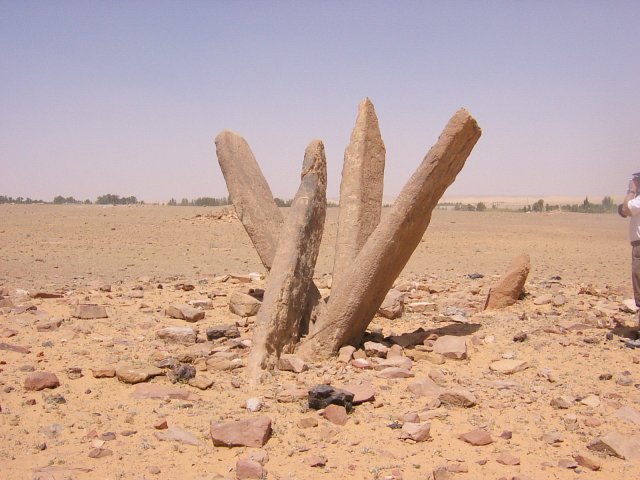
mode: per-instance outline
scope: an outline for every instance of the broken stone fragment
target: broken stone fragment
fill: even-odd
[[[169,343],[176,343],[186,345],[195,344],[197,339],[197,331],[190,327],[184,327],[172,326],[160,329],[156,334],[157,337]]]
[[[97,367],[91,369],[93,377],[96,378],[112,378],[116,376],[116,369],[113,367]]]
[[[196,394],[184,389],[172,386],[150,383],[151,384],[140,383],[135,386],[131,396],[132,398],[141,399],[163,399],[167,398],[193,401],[201,398]]]
[[[461,360],[467,358],[467,347],[465,338],[460,336],[446,335],[438,338],[433,345],[433,353],[440,354],[447,358],[457,359]]]
[[[204,318],[206,313],[202,310],[190,307],[189,305],[174,304],[169,306],[166,310],[166,315],[172,318],[184,320],[190,322],[195,322]]]
[[[99,305],[95,304],[80,304],[75,307],[72,312],[72,317],[83,319],[95,319],[108,318],[108,315],[104,306]]]
[[[328,405],[332,404],[344,406],[347,412],[351,410],[353,402],[354,394],[344,390],[335,388],[324,384],[313,387],[308,393],[308,403],[310,408],[317,410],[326,408]]]
[[[376,342],[369,341],[364,343],[364,348],[365,352],[368,357],[373,357],[386,358],[388,350],[388,347],[380,343]]]
[[[459,435],[458,438],[472,445],[477,446],[484,446],[493,443],[493,439],[492,439],[490,434],[484,430],[478,429]]]
[[[351,384],[343,386],[342,389],[353,394],[354,396],[352,402],[353,405],[357,405],[366,402],[375,400],[375,389],[372,384],[368,382],[356,384]]]
[[[236,480],[260,480],[265,478],[265,474],[263,465],[258,462],[245,457],[242,457],[237,460],[236,465]]]
[[[476,397],[470,392],[466,390],[462,389],[454,389],[452,390],[447,390],[443,392],[439,395],[439,399],[443,405],[447,405],[467,408],[472,407],[476,405],[477,401]]]
[[[485,303],[485,309],[497,309],[506,307],[512,305],[518,301],[524,291],[524,287],[530,268],[530,259],[528,254],[522,254],[512,260],[505,274],[497,284],[491,287]]]
[[[491,363],[489,367],[491,371],[507,375],[519,372],[524,370],[529,367],[528,362],[523,360],[509,359],[503,359]]]
[[[395,319],[401,317],[404,311],[404,293],[394,289],[390,289],[378,310],[378,314],[388,319]]]
[[[47,372],[36,372],[31,374],[25,379],[24,388],[29,391],[39,391],[45,389],[51,389],[59,387],[60,383],[57,376],[53,373]]]
[[[241,446],[252,447],[261,447],[266,444],[271,434],[271,419],[265,416],[255,416],[248,419],[224,422],[211,422],[211,435],[214,446],[237,447]]]
[[[295,355],[291,354],[284,354],[279,358],[277,366],[279,370],[300,373],[308,370],[308,365],[299,357]]]
[[[236,338],[240,337],[240,333],[236,325],[219,325],[209,328],[206,332],[207,340],[212,341],[221,338]]]
[[[408,422],[403,424],[400,434],[399,438],[412,440],[416,442],[423,442],[431,439],[430,432],[431,422],[417,423],[410,423]]]
[[[252,296],[250,295],[239,292],[233,292],[229,298],[229,310],[233,313],[242,317],[248,317],[257,315],[261,307],[261,302]]]
[[[341,426],[346,424],[348,420],[348,414],[344,406],[331,404],[324,409],[323,416],[330,422]]]
[[[122,383],[133,384],[144,382],[156,376],[164,375],[164,370],[151,366],[146,365],[142,366],[130,365],[124,365],[116,368],[116,376]]]

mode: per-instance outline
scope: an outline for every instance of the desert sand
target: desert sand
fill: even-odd
[[[265,479],[351,478],[356,479],[527,479],[640,479],[640,352],[624,346],[638,317],[622,303],[631,296],[626,222],[615,215],[435,211],[430,227],[395,286],[404,293],[405,312],[393,321],[378,315],[370,325],[368,339],[391,346],[391,338],[423,329],[425,343],[401,352],[412,364],[408,378],[383,378],[379,358],[370,354],[364,363],[331,361],[309,365],[302,373],[276,370],[266,375],[260,387],[249,387],[244,370],[254,321],[229,311],[231,293],[266,288],[266,272],[233,209],[150,206],[106,207],[91,205],[0,205],[0,287],[4,298],[0,313],[0,478],[199,479],[238,478],[237,460],[252,456],[263,464]],[[306,391],[321,383],[338,387],[360,383],[371,384],[375,397],[354,407],[344,425],[336,425],[308,406]],[[273,432],[264,447],[214,447],[209,424],[260,416],[271,418]],[[519,253],[528,253],[532,264],[523,299],[506,309],[482,311],[490,287]],[[331,208],[314,277],[324,296],[329,295],[338,210]],[[449,335],[465,338],[467,358],[457,359],[431,353],[434,340]],[[152,368],[157,376],[135,385],[104,374],[130,366]],[[186,345],[158,338],[158,331],[171,326],[196,328],[198,344]],[[171,305],[196,301],[205,316],[196,323],[169,317],[166,311]],[[167,358],[194,365],[198,382],[172,384]],[[443,392],[462,389],[476,401],[470,406],[448,403],[438,393],[422,392],[415,386],[426,382]],[[401,440],[402,425],[416,421],[432,424],[426,441]],[[598,439],[613,432],[630,446],[630,452],[597,451]],[[25,382],[37,371],[55,374],[60,386],[35,391]],[[178,398],[135,398],[141,385],[179,389]],[[78,303],[104,306],[108,318],[83,319],[72,316]],[[237,325],[240,337],[206,340],[208,328]],[[492,442],[478,447],[461,440],[459,435],[479,429],[489,434]],[[508,373],[495,370],[500,360],[518,361],[518,371]],[[246,409],[248,400],[262,405],[258,413]]]

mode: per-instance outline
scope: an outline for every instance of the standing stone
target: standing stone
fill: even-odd
[[[292,352],[294,344],[298,341],[302,319],[305,314],[309,291],[313,283],[313,275],[323,232],[326,210],[326,161],[322,142],[314,139],[306,149],[301,177],[301,184],[292,203],[289,214],[283,228],[264,296],[264,300],[257,317],[249,361],[250,378],[255,381],[261,368],[273,368],[281,353]]]
[[[394,319],[402,316],[404,309],[404,293],[392,288],[385,297],[378,311],[378,314],[388,319]]]
[[[491,288],[487,297],[485,305],[485,309],[495,309],[507,307],[516,303],[522,294],[527,277],[530,270],[530,259],[529,255],[523,253],[512,260],[505,274],[498,283]]]
[[[349,146],[345,150],[340,193],[340,206],[333,273],[333,288],[339,284],[345,270],[351,268],[352,263],[379,222],[381,214],[386,149],[382,139],[374,106],[366,97],[360,104],[355,126],[352,132]]]
[[[270,269],[274,258],[279,236],[283,223],[283,218],[273,199],[273,195],[247,142],[239,134],[226,130],[218,135],[215,140],[217,157],[228,188],[229,194],[239,219],[250,237],[265,268]]]
[[[333,289],[326,311],[318,320],[316,328],[300,345],[298,352],[303,358],[327,358],[336,353],[341,346],[348,344],[358,344],[393,283],[403,269],[422,238],[430,222],[432,211],[448,186],[453,182],[482,132],[476,122],[466,110],[461,109],[450,120],[437,142],[430,150],[421,164],[404,187],[392,208],[375,229],[352,264]]]

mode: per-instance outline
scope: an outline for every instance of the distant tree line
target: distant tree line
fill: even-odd
[[[167,205],[172,206],[224,206],[232,204],[229,197],[214,198],[212,197],[198,197],[197,199],[191,200],[184,198],[179,202],[176,199],[172,198],[167,202]]]
[[[566,204],[562,205],[556,204],[545,204],[543,200],[540,199],[531,205],[526,206],[522,208],[522,211],[527,212],[543,212],[560,211],[582,213],[613,213],[617,212],[617,206],[610,196],[605,196],[600,203],[591,203],[587,196],[581,204]]]
[[[9,196],[0,195],[0,204],[14,203],[15,204],[27,204],[42,203],[40,204],[47,203],[42,200],[35,200],[28,197],[26,199],[22,197],[18,197],[14,198]]]

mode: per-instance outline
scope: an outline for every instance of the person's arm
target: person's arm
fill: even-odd
[[[636,197],[638,192],[638,187],[635,181],[631,180],[628,187],[627,194],[624,199],[622,205],[622,212],[625,217],[631,216],[633,214],[629,208],[628,203]]]

